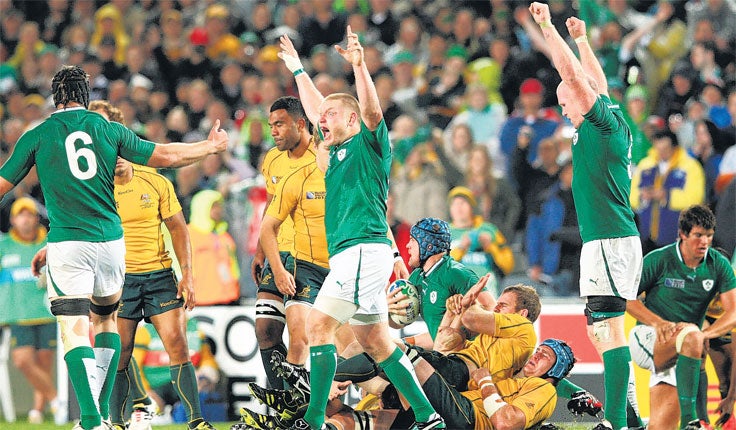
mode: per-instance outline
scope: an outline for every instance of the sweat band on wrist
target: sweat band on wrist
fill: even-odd
[[[548,28],[553,27],[553,26],[550,21],[543,21],[539,23],[539,26],[542,28]]]
[[[498,393],[494,393],[489,396],[483,400],[483,405],[486,412],[489,418],[490,418],[499,410],[505,406],[507,406],[507,403],[503,401]]]
[[[478,386],[482,388],[483,385],[489,384],[493,384],[493,378],[490,376],[485,376],[478,381]]]
[[[579,43],[587,43],[588,41],[588,40],[587,36],[583,35],[576,38],[574,40],[576,44]]]
[[[303,68],[299,68],[293,72],[293,76],[295,77],[302,73],[306,72],[305,71]]]

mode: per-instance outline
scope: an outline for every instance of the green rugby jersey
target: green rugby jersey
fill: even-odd
[[[25,242],[21,240],[12,232],[6,235],[0,235],[0,303],[4,303],[0,308],[0,324],[34,324],[54,322],[55,318],[50,312],[46,288],[38,287],[38,279],[31,273],[31,262],[37,251],[46,245],[46,231],[40,227],[37,242]]]
[[[391,162],[391,150],[386,123],[382,119],[375,131],[370,131],[361,120],[361,132],[339,145],[333,146],[330,150],[329,166],[325,175],[326,194],[325,207],[325,224],[329,256],[333,256],[349,247],[362,243],[378,243],[391,244],[387,237],[388,227],[386,219],[388,184]]]
[[[447,255],[426,272],[419,268],[413,270],[409,278],[409,282],[418,288],[421,299],[420,312],[428,328],[430,336],[434,340],[446,309],[446,300],[451,296],[458,294],[464,295],[474,285],[478,282],[479,278],[472,270],[453,260],[451,256]]]
[[[647,308],[667,321],[676,322],[689,322],[701,326],[710,301],[718,292],[722,293],[736,288],[736,278],[729,261],[721,254],[713,249],[709,249],[703,261],[696,269],[685,266],[679,249],[678,242],[651,252],[644,257],[639,293],[645,292],[644,304]]]
[[[135,163],[145,165],[153,152],[155,145],[140,138],[121,124],[108,121],[100,115],[80,107],[56,111],[39,125],[21,136],[10,158],[0,169],[0,176],[16,185],[35,164],[44,196],[50,222],[48,242],[75,241],[99,242],[119,239],[124,235],[114,199],[114,170],[118,155]]]
[[[588,113],[584,115],[585,119],[573,137],[572,153],[573,157],[573,174],[572,187],[582,241],[587,242],[599,239],[638,236],[638,232],[629,200],[631,181],[631,158],[632,136],[618,105],[613,105],[607,96],[601,95]]]

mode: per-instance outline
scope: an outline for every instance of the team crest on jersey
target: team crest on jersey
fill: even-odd
[[[714,280],[710,279],[707,279],[702,281],[702,285],[705,291],[709,291],[713,288],[714,284]]]
[[[347,150],[344,148],[342,149],[340,149],[337,153],[337,157],[339,161],[341,161],[345,158]]]
[[[578,132],[576,131],[573,136],[572,139],[572,144],[575,145],[577,144],[579,135],[578,136]]]
[[[437,297],[438,295],[436,291],[432,291],[430,294],[430,301],[433,305],[437,301]]]
[[[142,194],[141,194],[140,200],[141,204],[141,207],[146,208],[150,207],[152,203],[150,195],[146,193]]]

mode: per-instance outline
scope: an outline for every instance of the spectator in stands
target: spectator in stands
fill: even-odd
[[[448,136],[456,124],[466,124],[471,128],[473,140],[478,144],[484,145],[491,154],[500,154],[499,139],[500,130],[506,119],[506,115],[505,106],[501,103],[490,103],[487,88],[480,83],[473,83],[466,88],[463,104],[459,113],[454,116],[446,128]],[[498,159],[497,155],[494,159]]]
[[[37,23],[33,21],[26,21],[20,26],[18,43],[7,63],[9,65],[18,69],[27,58],[35,58],[42,51],[46,44],[40,39],[39,31],[39,27]]]
[[[395,83],[393,77],[389,74],[384,73],[377,75],[374,79],[374,83],[379,100],[383,113],[387,128],[391,129],[394,121],[404,113],[400,106],[395,103],[392,98],[395,88]]]
[[[230,14],[226,6],[222,4],[212,4],[205,10],[205,26],[207,39],[206,48],[206,55],[212,61],[220,61],[226,59],[238,59],[242,56],[240,40],[234,35],[230,33]]]
[[[528,78],[522,83],[519,89],[519,106],[506,121],[502,127],[500,135],[501,148],[510,164],[512,158],[512,154],[516,147],[520,129],[525,125],[529,126],[533,131],[528,147],[528,162],[535,161],[537,154],[537,147],[542,139],[552,136],[557,128],[559,123],[545,118],[547,111],[541,107],[544,99],[545,89],[541,82],[534,78]],[[507,170],[511,166],[506,165]]]
[[[698,93],[699,88],[698,79],[690,65],[686,64],[678,64],[672,73],[671,82],[665,85],[661,90],[654,113],[656,115],[666,119],[673,114],[678,114],[682,115],[685,111],[685,105],[687,101]]]
[[[716,149],[716,144],[721,141],[722,132],[709,120],[703,119],[695,122],[695,142],[692,148],[692,154],[699,162],[704,170],[705,178],[705,203],[710,207],[714,208],[717,200],[715,188],[722,156]]]
[[[570,159],[560,168],[559,179],[544,193],[544,199],[541,205],[540,214],[529,219],[526,232],[526,249],[530,267],[527,274],[534,282],[546,284],[556,295],[567,296],[578,295],[578,282],[580,275],[580,267],[579,262],[582,243],[571,189],[572,179],[572,163]]]
[[[533,164],[529,162],[529,146],[534,137],[532,126],[522,126],[516,139],[517,145],[514,151],[511,162],[511,171],[514,180],[517,184],[522,203],[522,226],[531,218],[540,214],[542,202],[545,198],[546,191],[558,180],[558,174],[560,167],[557,162],[559,152],[556,141],[553,137],[545,138],[538,143],[536,160]]]
[[[708,0],[700,2],[688,2],[687,7],[688,37],[692,40],[695,38],[696,28],[697,24],[701,21],[706,21],[711,23],[716,36],[716,42],[722,46],[733,40],[736,36],[736,30],[733,25],[736,20],[736,10],[734,10],[733,4],[725,0]]]
[[[13,54],[19,42],[20,36],[20,29],[24,21],[24,15],[19,9],[8,9],[4,11],[2,18],[0,18],[0,43],[6,48],[8,57]]]
[[[420,218],[430,217],[443,219],[447,218],[447,205],[445,199],[448,188],[443,168],[435,152],[430,149],[426,144],[420,143],[413,147],[406,158],[404,163],[391,179],[391,185],[392,191],[396,197],[396,214],[402,219],[411,224],[416,223]]]
[[[504,276],[512,271],[514,267],[514,257],[511,249],[507,244],[504,236],[495,225],[483,221],[481,216],[475,214],[477,203],[472,191],[465,187],[454,187],[448,195],[450,207],[450,230],[452,239],[450,255],[480,276],[490,273],[491,277],[485,287],[497,297],[501,280]]]
[[[191,206],[189,229],[192,252],[193,275],[197,304],[202,306],[213,305],[227,305],[237,303],[240,297],[239,282],[240,273],[235,253],[235,243],[227,231],[228,224],[224,220],[224,211],[222,194],[213,190],[203,190],[193,196]]]
[[[678,219],[681,211],[695,204],[702,204],[705,199],[705,179],[703,167],[680,147],[676,135],[667,130],[655,133],[652,140],[653,148],[649,155],[639,163],[632,179],[630,201],[632,208],[639,216],[639,226],[644,254],[671,243],[677,239]]]
[[[728,138],[728,142],[732,143],[736,142],[736,86],[732,87],[727,97],[727,107],[731,120],[731,122],[722,130],[727,134]]]
[[[114,60],[119,64],[126,64],[126,52],[130,42],[130,36],[127,32],[123,21],[123,17],[117,7],[110,3],[98,9],[95,13],[95,29],[90,38],[90,46],[93,50],[97,50],[106,36],[114,40],[115,50]]]
[[[466,168],[464,185],[471,190],[478,204],[478,212],[482,219],[497,226],[508,240],[513,240],[522,207],[521,201],[511,185],[496,169],[486,147],[482,145],[474,145],[470,151],[467,170]]]
[[[331,46],[339,42],[343,39],[344,32],[347,22],[347,15],[334,12],[332,8],[332,1],[328,0],[316,0],[311,2],[312,14],[306,16],[302,16],[299,26],[299,33],[303,38],[303,43],[299,50],[300,56],[308,56],[314,46],[321,44]]]
[[[475,144],[474,141],[472,131],[469,125],[464,123],[459,123],[448,127],[447,131],[442,136],[442,147],[446,156],[452,164],[454,168],[458,170],[464,174],[467,170],[471,150]],[[462,184],[453,184],[453,187]]]
[[[393,58],[393,63],[391,67],[392,76],[395,82],[395,89],[391,99],[405,112],[410,113],[417,111],[418,86],[414,74],[416,58],[410,51],[403,51],[396,54]]]
[[[399,29],[396,42],[388,47],[384,54],[385,62],[390,65],[394,63],[394,57],[401,52],[410,52],[417,60],[418,64],[427,64],[429,53],[426,44],[426,40],[423,40],[423,31],[418,18],[413,15],[408,15],[402,19],[399,25]]]
[[[10,214],[11,228],[9,234],[0,238],[0,258],[2,262],[0,269],[0,302],[2,306],[0,313],[0,322],[10,325],[12,350],[11,354],[12,362],[34,389],[33,405],[28,414],[28,421],[32,424],[41,424],[47,402],[52,408],[57,408],[56,401],[57,394],[51,370],[55,360],[56,334],[55,318],[49,313],[45,278],[37,279],[32,275],[29,269],[33,255],[46,244],[46,229],[39,224],[39,212],[36,201],[27,197],[16,199],[11,207]]]
[[[466,64],[467,54],[465,48],[459,45],[453,45],[447,50],[445,63],[440,75],[433,78],[428,82],[428,88],[417,98],[417,106],[426,109],[429,121],[433,126],[444,129],[461,106],[462,96],[465,91],[465,85],[463,75]]]

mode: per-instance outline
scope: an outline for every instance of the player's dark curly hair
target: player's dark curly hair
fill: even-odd
[[[716,223],[716,218],[710,208],[704,205],[695,205],[680,213],[678,223],[679,230],[687,236],[691,231],[693,227],[698,226],[706,230],[715,229]]]
[[[52,85],[53,99],[55,106],[61,105],[65,106],[71,102],[81,103],[86,109],[89,105],[89,98],[90,90],[89,77],[85,71],[78,66],[63,66],[55,75],[52,81]]]
[[[526,308],[528,312],[527,317],[531,322],[535,322],[541,311],[541,303],[540,298],[536,290],[532,287],[521,284],[515,284],[505,288],[502,293],[511,292],[516,295],[516,312]]]
[[[291,96],[284,96],[277,99],[271,106],[269,112],[273,112],[282,109],[286,110],[290,117],[296,121],[300,119],[304,119],[310,134],[312,133],[312,125],[308,118],[301,102],[298,98]]]

